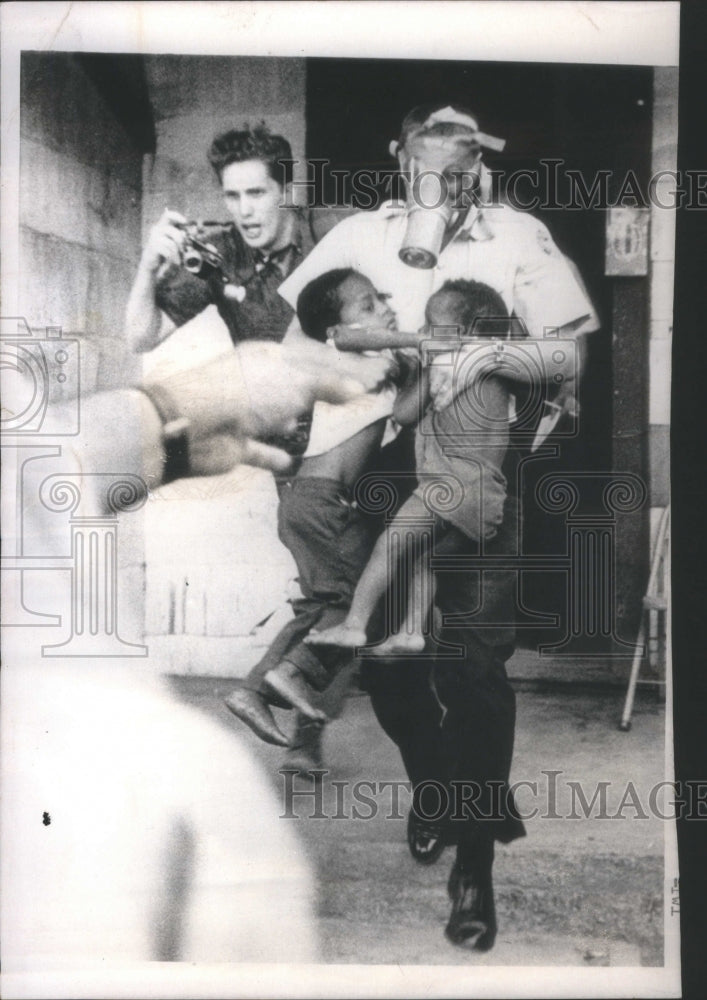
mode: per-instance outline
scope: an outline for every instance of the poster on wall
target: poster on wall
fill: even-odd
[[[674,816],[700,810],[699,789],[675,787],[672,740],[669,426],[676,204],[701,192],[677,173],[678,5],[589,3],[94,3],[16,3],[2,11],[3,226],[2,230],[3,806],[3,996],[680,996],[680,889]]]

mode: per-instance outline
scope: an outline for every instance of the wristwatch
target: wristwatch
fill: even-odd
[[[138,386],[139,390],[148,397],[162,422],[162,440],[164,455],[164,463],[162,485],[190,475],[189,437],[190,423],[188,419],[180,415],[178,406],[172,394],[161,385],[155,383]]]

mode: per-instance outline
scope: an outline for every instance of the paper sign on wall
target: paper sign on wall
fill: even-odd
[[[605,275],[610,276],[646,276],[648,272],[649,224],[649,212],[648,208],[628,207],[610,208],[607,213],[605,261]]]

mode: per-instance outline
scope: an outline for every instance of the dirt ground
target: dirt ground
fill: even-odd
[[[401,784],[396,805],[392,790],[357,786],[358,780],[405,782],[405,774],[396,749],[379,728],[367,697],[354,690],[347,700],[342,715],[326,728],[324,777],[314,797],[312,780],[282,775],[283,751],[261,743],[229,714],[220,701],[234,683],[222,678],[175,677],[171,680],[179,696],[240,734],[272,778],[278,796],[306,847],[318,876],[319,926],[322,957],[328,963],[427,964],[661,966],[664,959],[664,891],[678,872],[664,862],[664,835],[668,826],[654,812],[669,812],[668,798],[658,795],[651,804],[651,789],[665,777],[664,706],[649,693],[638,697],[631,733],[617,731],[623,693],[620,689],[532,684],[517,684],[518,717],[512,782],[528,782],[517,790],[518,806],[527,819],[527,837],[497,849],[495,879],[499,932],[495,948],[485,956],[454,947],[442,936],[449,909],[445,886],[454,851],[449,847],[435,865],[423,868],[411,859],[405,841],[405,819],[411,797]],[[286,781],[295,781],[289,788],[311,794],[288,799]],[[282,725],[292,724],[282,712]]]

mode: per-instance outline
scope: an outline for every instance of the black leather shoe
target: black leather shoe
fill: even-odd
[[[466,873],[457,860],[452,868],[448,884],[448,892],[452,902],[452,910],[445,932],[446,936],[453,944],[467,947],[479,951],[488,951],[494,946],[497,930],[491,868],[491,863],[476,865],[473,872]]]
[[[407,830],[407,840],[411,855],[420,864],[429,865],[434,863],[441,855],[448,842],[444,825],[440,823],[430,822],[419,817],[411,807],[408,817]]]

